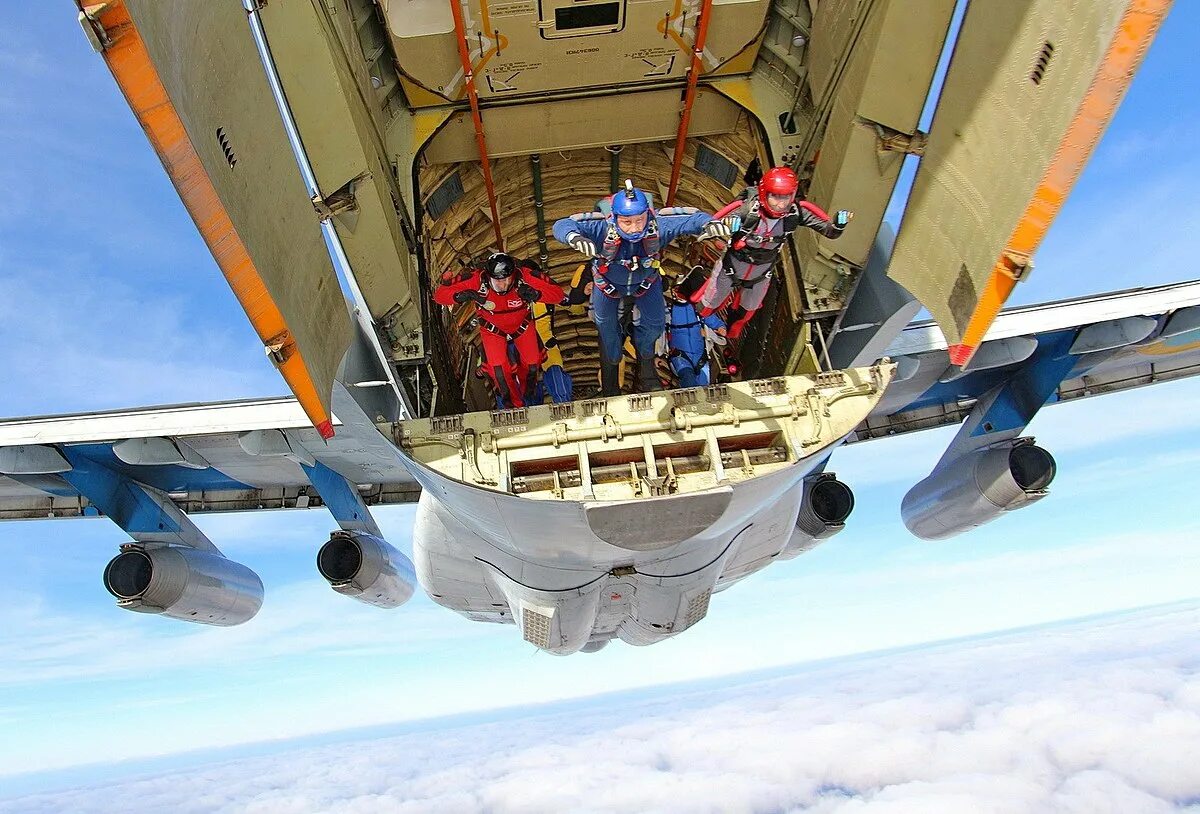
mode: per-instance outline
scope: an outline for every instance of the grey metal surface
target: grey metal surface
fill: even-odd
[[[885,223],[880,228],[865,267],[847,304],[839,317],[829,343],[829,355],[831,366],[841,368],[870,364],[886,354],[887,347],[920,310],[920,303],[901,286],[886,275],[895,239],[891,226]]]
[[[923,157],[911,191],[889,274],[921,301],[956,344],[961,341],[979,301],[984,297],[996,264],[1064,140],[1126,5],[1115,0],[974,0],[968,6],[945,79]],[[1031,71],[1045,47],[1053,52],[1052,67],[1031,80]],[[1067,143],[1061,148],[1068,151],[1082,150],[1086,145]],[[1066,193],[1070,182],[1055,191]]]
[[[243,10],[238,3],[197,3],[186,0],[129,0],[129,10],[162,83],[215,190],[269,295],[285,320],[324,407],[328,407],[333,380],[350,342],[351,325],[345,301],[322,237],[319,221],[294,159]]]
[[[952,537],[995,519],[1005,512],[1022,508],[1046,496],[1048,486],[1054,475],[1053,456],[1032,444],[1032,438],[1003,442],[991,448],[970,452],[939,466],[927,477],[915,485],[906,493],[901,506],[902,519],[910,532],[924,540],[937,540]]]
[[[318,569],[336,592],[380,608],[395,608],[407,602],[415,591],[417,583],[413,565],[407,556],[376,535],[358,532],[337,531],[333,533],[330,540],[320,550],[317,557]]]
[[[183,547],[144,547],[127,546],[107,567],[104,574],[105,587],[118,599],[118,606],[131,611],[163,615],[185,621],[216,626],[230,626],[243,623],[256,615],[263,602],[264,592],[260,577],[247,567],[216,554]]]

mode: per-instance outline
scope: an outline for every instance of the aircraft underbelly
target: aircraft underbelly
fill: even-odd
[[[414,556],[419,582],[436,601],[474,619],[516,623],[527,641],[553,653],[566,654],[614,636],[632,644],[649,644],[680,632],[705,617],[710,597],[725,576],[734,581],[765,566],[786,545],[799,510],[804,481],[876,404],[893,371],[889,364],[816,377],[794,377],[696,390],[528,408],[515,417],[508,411],[402,422],[397,442],[411,456],[410,469],[423,488],[414,535]]]

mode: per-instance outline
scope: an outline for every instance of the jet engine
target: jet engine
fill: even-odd
[[[383,608],[396,608],[409,600],[415,591],[416,581],[414,566],[408,557],[380,538],[363,532],[334,531],[318,553],[317,560],[318,570],[335,591],[371,605]]]
[[[791,559],[815,547],[825,540],[843,530],[845,522],[854,508],[854,498],[852,490],[843,482],[839,481],[833,473],[824,473],[806,479],[801,507],[790,539],[779,555],[779,559]]]
[[[118,606],[129,610],[162,615],[186,621],[221,626],[242,624],[255,616],[263,603],[264,589],[259,576],[247,567],[217,554],[181,546],[144,547],[129,544],[108,564],[103,575],[105,587],[118,601]]]
[[[902,517],[906,526],[915,536],[928,540],[945,539],[989,522],[1004,512],[1019,509],[1044,497],[1056,471],[1056,464],[1049,452],[1035,445],[1032,438],[1020,438],[967,453],[935,469],[932,473],[909,490],[902,502]]]

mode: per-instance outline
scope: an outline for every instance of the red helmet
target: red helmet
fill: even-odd
[[[781,217],[786,214],[787,208],[781,211],[777,211],[768,205],[768,195],[785,196],[794,196],[798,188],[798,179],[794,171],[787,167],[773,167],[766,172],[758,184],[758,191],[760,206],[770,217]]]

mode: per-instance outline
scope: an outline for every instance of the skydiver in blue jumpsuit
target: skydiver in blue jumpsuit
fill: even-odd
[[[726,325],[714,312],[702,317],[687,295],[677,287],[673,289],[668,306],[666,331],[669,351],[668,361],[677,378],[680,388],[688,388],[706,386],[710,383],[709,358],[701,326],[707,326],[723,338],[726,332]]]
[[[697,235],[702,239],[727,239],[730,235],[729,226],[710,215],[689,207],[667,208],[655,214],[645,193],[626,180],[626,188],[613,195],[610,215],[594,212],[577,214],[557,220],[553,228],[555,238],[589,258],[593,284],[591,304],[593,318],[600,336],[602,393],[609,396],[619,394],[618,373],[624,339],[623,325],[629,316],[633,317],[635,347],[638,359],[639,385],[642,391],[661,389],[654,363],[654,348],[665,327],[665,307],[660,269],[661,253],[672,240],[684,234]]]

